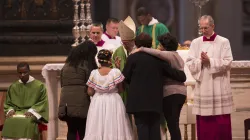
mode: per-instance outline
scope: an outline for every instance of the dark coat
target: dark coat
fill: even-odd
[[[127,62],[123,70],[123,74],[125,77],[125,81],[129,84],[129,88],[126,108],[127,112],[132,114],[138,112],[152,112],[161,113],[162,111],[163,90],[164,78],[169,77],[175,79],[181,82],[185,82],[186,79],[185,72],[174,69],[167,63],[157,58],[143,52],[139,52],[134,54],[133,54],[128,57]]]
[[[60,108],[67,106],[67,116],[71,117],[86,118],[90,102],[90,99],[87,93],[87,88],[86,83],[89,77],[89,73],[90,73],[87,67],[87,65],[82,66],[80,65],[76,68],[68,65],[66,63],[61,71],[61,94],[60,99],[59,110],[59,114],[64,112],[60,112],[60,111],[64,111],[64,110]]]

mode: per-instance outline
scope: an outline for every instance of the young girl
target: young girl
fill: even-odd
[[[127,115],[125,109],[124,104],[119,93],[123,91],[122,81],[124,80],[124,76],[122,74],[119,69],[114,68],[110,68],[111,64],[111,57],[112,55],[110,51],[104,49],[100,50],[97,57],[101,67],[92,71],[90,75],[89,79],[87,83],[88,87],[88,93],[92,98],[88,113],[86,128],[86,132],[85,135],[84,140],[132,140],[132,131],[128,116]]]

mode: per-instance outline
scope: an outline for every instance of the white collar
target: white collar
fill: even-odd
[[[25,83],[29,83],[35,80],[35,78],[31,76],[29,76],[29,80]],[[23,83],[20,78],[19,81],[21,83]]]
[[[148,25],[153,25],[159,23],[158,20],[153,17],[152,18],[152,19],[149,23]]]

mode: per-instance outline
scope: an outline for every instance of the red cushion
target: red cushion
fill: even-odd
[[[0,125],[0,131],[2,131],[3,127],[3,125]]]
[[[47,125],[45,124],[39,123],[38,126],[40,132],[43,131],[47,131]]]

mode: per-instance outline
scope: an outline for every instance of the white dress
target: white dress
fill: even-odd
[[[117,84],[123,82],[124,78],[119,69],[112,69],[108,74],[104,76],[100,75],[98,69],[92,71],[87,84],[90,87],[94,88],[95,93],[91,101],[88,113],[86,126],[86,130],[84,140],[132,140],[133,138],[131,126],[128,116],[126,112],[124,104],[118,92]]]

